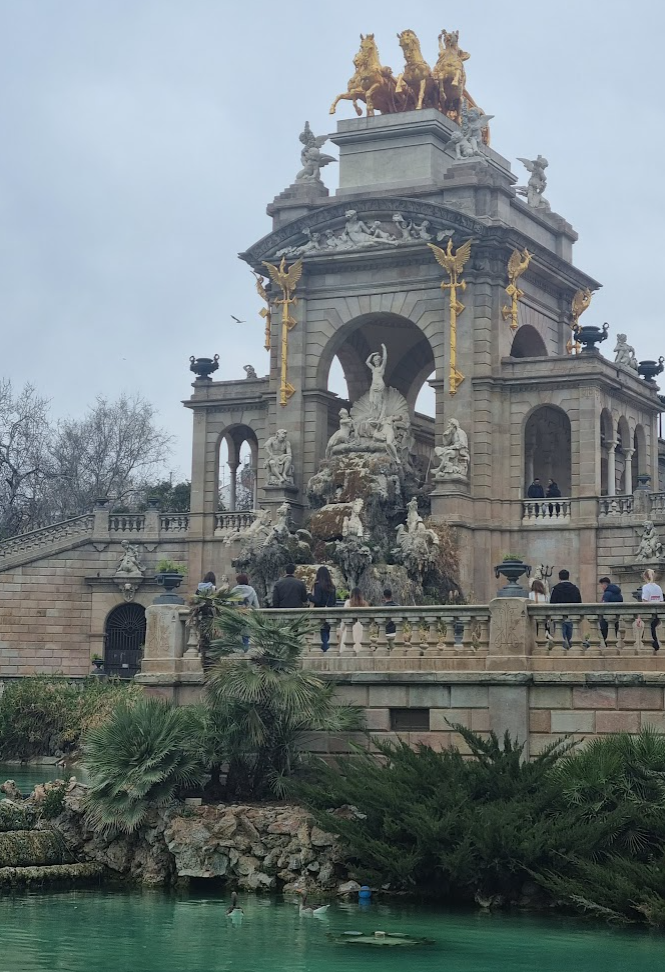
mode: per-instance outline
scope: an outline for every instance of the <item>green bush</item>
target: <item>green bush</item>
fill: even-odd
[[[84,743],[84,763],[89,775],[89,789],[86,801],[88,818],[93,827],[110,832],[133,832],[145,821],[150,805],[162,806],[172,801],[181,789],[201,784],[206,774],[208,759],[206,751],[207,715],[202,706],[177,707],[158,698],[143,696],[137,703],[119,702],[109,719],[89,732]]]
[[[0,759],[26,759],[63,752],[72,752],[78,748],[81,735],[94,726],[104,721],[121,699],[137,700],[141,693],[139,686],[115,680],[103,682],[96,678],[90,678],[74,683],[63,677],[32,676],[8,683],[0,698]]]

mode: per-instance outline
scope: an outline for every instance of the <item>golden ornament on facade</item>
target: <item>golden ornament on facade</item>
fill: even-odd
[[[574,295],[571,304],[571,322],[570,324],[573,334],[566,344],[566,350],[568,354],[579,353],[581,349],[581,345],[578,339],[578,335],[580,330],[579,318],[588,308],[591,302],[592,296],[592,292],[588,287],[583,290],[578,290]]]
[[[269,351],[271,347],[271,313],[270,300],[265,285],[265,280],[263,276],[256,271],[252,271],[256,281],[256,288],[257,292],[264,302],[266,306],[259,311],[259,315],[264,319],[265,328],[264,337],[264,346],[265,350]]]
[[[440,286],[443,291],[449,290],[450,328],[450,356],[449,391],[451,395],[455,395],[459,386],[463,381],[465,376],[456,367],[457,351],[457,321],[458,317],[466,307],[458,298],[458,290],[464,291],[466,287],[466,282],[460,279],[464,267],[470,257],[472,240],[468,240],[453,253],[453,240],[449,239],[446,250],[431,243],[427,244],[433,252],[437,261],[449,276],[449,282],[443,281]]]
[[[282,292],[282,297],[275,300],[275,304],[282,306],[280,396],[280,406],[286,406],[289,400],[295,392],[295,387],[288,382],[288,338],[290,330],[296,326],[297,322],[290,312],[291,306],[295,306],[297,302],[295,291],[303,270],[303,262],[302,258],[296,261],[291,267],[287,267],[285,257],[282,257],[279,267],[264,261],[263,265],[268,269],[271,279]]]
[[[395,77],[392,68],[382,65],[374,34],[360,35],[360,48],[353,60],[355,71],[348,83],[346,91],[336,97],[330,109],[330,114],[334,114],[340,101],[351,101],[357,115],[362,116],[361,103],[365,104],[367,117],[372,117],[377,110],[384,114],[431,108],[437,109],[459,125],[461,122],[463,101],[470,109],[479,107],[466,90],[466,74],[464,63],[471,56],[459,47],[459,32],[442,30],[438,38],[438,59],[432,69],[423,56],[419,39],[413,30],[407,29],[397,35],[405,60],[404,70]],[[483,141],[489,145],[489,131],[486,126],[483,130]]]
[[[510,306],[503,305],[501,313],[504,321],[510,319],[510,328],[515,331],[518,327],[518,305],[525,292],[518,287],[517,281],[528,268],[533,255],[525,248],[521,252],[515,248],[512,253],[507,266],[509,284],[504,290],[511,301]]]

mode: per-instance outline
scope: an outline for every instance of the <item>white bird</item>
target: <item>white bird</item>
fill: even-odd
[[[238,318],[235,315],[231,314],[231,318],[237,323],[245,323],[245,321]]]
[[[322,915],[326,913],[330,906],[328,905],[324,905],[317,908],[313,908],[307,905],[307,894],[304,892],[299,905],[299,914],[309,916],[313,915],[316,916]]]

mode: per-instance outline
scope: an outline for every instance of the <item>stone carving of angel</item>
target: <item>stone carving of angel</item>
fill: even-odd
[[[130,576],[143,575],[144,569],[139,560],[139,552],[138,547],[132,544],[128,540],[124,540],[120,543],[123,548],[123,556],[116,570],[116,575],[126,575]]]
[[[299,138],[303,146],[301,153],[301,163],[303,167],[296,177],[296,182],[303,183],[321,183],[320,169],[337,160],[333,157],[320,152],[321,147],[327,140],[329,135],[315,137],[307,120],[304,129]]]

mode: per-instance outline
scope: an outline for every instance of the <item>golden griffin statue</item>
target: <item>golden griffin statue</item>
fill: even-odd
[[[502,307],[502,316],[504,321],[510,318],[512,330],[516,330],[518,326],[518,304],[525,292],[519,288],[517,281],[528,268],[533,255],[525,248],[521,253],[517,249],[513,250],[507,265],[508,285],[504,290],[511,301],[511,305]]]
[[[282,291],[282,296],[273,302],[282,307],[281,359],[280,392],[280,405],[285,406],[295,391],[294,387],[288,380],[288,338],[290,330],[296,326],[297,322],[290,312],[290,307],[297,303],[295,291],[303,271],[303,261],[301,257],[289,269],[283,256],[279,266],[264,262],[272,281]]]
[[[466,287],[466,282],[460,279],[462,273],[471,253],[472,240],[468,240],[453,252],[453,242],[450,238],[445,250],[431,243],[427,243],[440,266],[445,270],[449,278],[449,282],[443,281],[440,286],[443,291],[449,290],[450,332],[450,356],[449,391],[451,395],[455,395],[459,386],[463,381],[465,376],[457,369],[457,318],[466,307],[458,298],[458,290],[464,291]]]
[[[588,308],[591,302],[592,297],[592,293],[590,289],[585,289],[576,291],[571,302],[571,319],[570,326],[573,333],[565,346],[568,354],[578,354],[582,348],[578,338],[580,329],[579,318]]]
[[[360,35],[360,48],[353,60],[355,71],[347,86],[347,91],[336,96],[329,113],[334,114],[340,101],[351,101],[357,114],[362,115],[361,102],[365,104],[367,116],[373,116],[377,110],[385,114],[434,107],[459,124],[461,119],[463,103],[470,107],[478,107],[466,90],[466,73],[464,63],[471,56],[459,47],[459,31],[448,32],[442,29],[438,39],[439,49],[437,62],[432,69],[422,55],[419,39],[413,30],[407,29],[396,35],[405,58],[404,70],[395,78],[392,69],[381,64],[374,34]],[[488,144],[488,129],[483,131],[483,140]]]

